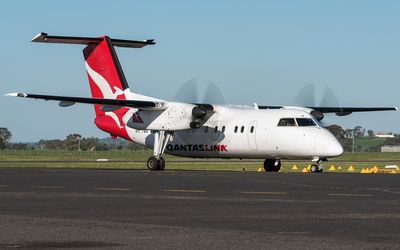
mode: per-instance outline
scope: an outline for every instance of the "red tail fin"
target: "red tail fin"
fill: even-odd
[[[134,40],[112,39],[106,36],[94,38],[95,37],[80,37],[58,36],[51,36],[45,33],[40,33],[32,39],[32,42],[51,43],[78,44],[88,45],[83,51],[92,97],[94,98],[117,99],[126,99],[124,92],[129,88],[115,51],[114,46],[129,48],[142,48],[148,45],[155,45],[154,40],[146,40],[140,41]],[[121,108],[117,110],[107,112],[101,111],[101,105],[95,104],[95,109],[96,117],[94,122],[102,130],[109,133],[113,136],[119,136],[128,139],[130,139],[125,128],[122,118],[128,108]]]
[[[113,46],[110,38],[106,36],[102,38],[101,42],[90,44],[83,50],[85,61],[86,70],[88,75],[91,93],[93,98],[122,99],[126,99],[123,91],[129,88]],[[102,115],[105,113],[100,109],[100,105],[95,105],[95,112],[97,117]]]

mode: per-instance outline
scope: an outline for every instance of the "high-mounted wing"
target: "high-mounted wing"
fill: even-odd
[[[305,111],[310,113],[313,116],[319,121],[323,119],[325,113],[334,113],[338,116],[344,116],[349,115],[354,112],[364,112],[385,111],[398,111],[398,107],[295,107],[273,106],[258,106],[258,109],[279,109],[290,108],[301,109]]]
[[[22,93],[11,93],[5,95],[10,96],[29,98],[48,100],[60,101],[59,105],[63,107],[71,106],[76,103],[92,104],[96,104],[103,105],[103,108],[112,110],[112,107],[127,107],[140,109],[147,110],[163,110],[167,108],[166,103],[162,102],[147,101],[137,100],[131,100],[109,99],[94,98],[76,97],[63,96],[43,95]]]
[[[364,112],[383,111],[398,111],[398,107],[306,107],[322,113],[334,113],[339,116],[345,116],[350,114],[354,112]]]

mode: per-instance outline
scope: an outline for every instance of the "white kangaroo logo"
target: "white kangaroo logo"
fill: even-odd
[[[110,85],[105,78],[91,68],[87,62],[85,60],[85,65],[88,73],[97,86],[98,86],[102,93],[104,98],[111,99],[116,99],[119,95],[123,94],[123,91],[119,88],[115,86],[114,87],[115,92],[112,90]]]
[[[85,60],[85,64],[87,72],[94,82],[98,87],[102,93],[104,98],[109,99],[116,99],[119,95],[123,94],[123,91],[119,88],[115,86],[114,87],[115,92],[112,90],[110,85],[105,78],[91,68],[87,62]],[[107,115],[111,117],[116,123],[119,128],[123,128],[116,114],[112,112],[105,112],[105,115]]]

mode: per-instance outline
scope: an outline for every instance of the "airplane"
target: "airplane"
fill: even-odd
[[[312,107],[290,106],[264,106],[255,104],[251,106],[234,106],[206,103],[172,102],[131,92],[114,47],[139,48],[155,44],[154,40],[132,40],[114,39],[107,36],[91,37],[51,36],[45,33],[39,33],[31,42],[72,44],[85,45],[83,52],[92,98],[21,93],[11,93],[5,95],[28,98],[59,101],[59,106],[66,107],[79,103],[94,105],[95,115],[94,124],[113,138],[119,137],[153,149],[153,155],[147,159],[147,169],[154,171],[161,171],[165,169],[166,163],[162,156],[164,153],[179,156],[198,158],[223,158],[260,159],[264,160],[264,169],[268,172],[278,172],[281,167],[281,160],[310,160],[312,164],[309,170],[314,173],[322,172],[323,168],[321,163],[329,158],[336,157],[343,153],[343,148],[336,138],[325,128],[320,123],[326,113],[333,113],[341,117],[356,112],[399,110],[395,107]]]

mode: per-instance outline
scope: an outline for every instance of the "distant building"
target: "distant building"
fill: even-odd
[[[375,137],[380,138],[393,138],[395,137],[393,133],[381,132],[379,133],[375,133]]]
[[[381,152],[400,152],[400,145],[385,145],[381,147]]]

